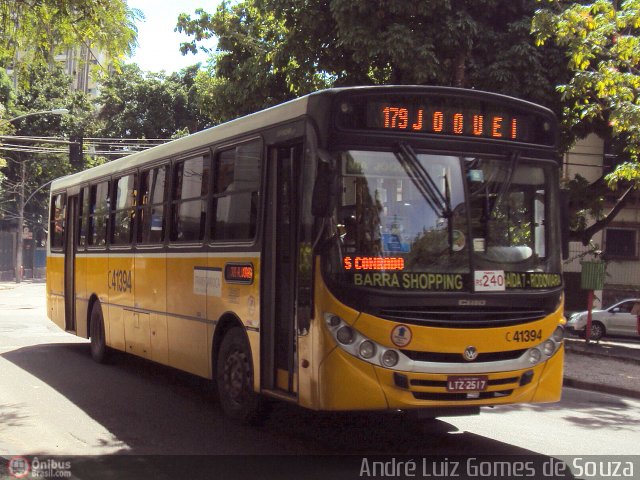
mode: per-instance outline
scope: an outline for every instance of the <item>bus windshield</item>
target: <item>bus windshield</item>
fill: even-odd
[[[556,175],[553,167],[520,159],[516,156],[457,156],[414,153],[410,148],[408,152],[350,151],[339,152],[340,176],[340,196],[333,220],[337,226],[328,267],[329,274],[335,281],[364,286],[396,288],[415,284],[409,272],[440,274],[430,277],[444,279],[436,290],[472,290],[472,271],[489,270],[513,273],[560,272],[559,258],[548,245],[556,237],[546,220],[555,207],[555,192],[552,186]],[[524,276],[508,287],[528,288],[528,279]]]

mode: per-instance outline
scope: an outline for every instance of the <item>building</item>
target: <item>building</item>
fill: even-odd
[[[587,291],[580,289],[581,262],[605,260],[606,264],[606,273],[604,290],[595,292],[595,307],[608,306],[619,300],[640,295],[640,262],[638,240],[638,232],[640,228],[640,196],[634,193],[624,208],[608,226],[594,235],[592,241],[602,255],[594,255],[592,247],[586,247],[578,242],[570,242],[569,261],[565,262],[564,269],[566,300],[567,311],[584,310],[587,306]],[[607,167],[605,161],[605,141],[596,135],[592,134],[578,141],[572,150],[565,154],[563,165],[563,179],[568,180],[579,174],[591,183],[600,178]],[[613,192],[605,197],[605,212],[610,211],[621,192]]]
[[[88,94],[94,98],[98,96],[98,85],[95,79],[95,74],[97,69],[101,69],[105,72],[109,67],[109,57],[105,52],[99,49],[83,45],[69,48],[54,55],[53,62],[58,65],[62,66],[66,74],[72,78],[71,89],[75,91],[80,91]],[[10,68],[6,71],[13,78],[14,86],[17,86],[18,79],[14,70]],[[21,55],[19,52],[16,57],[16,64],[20,62]]]

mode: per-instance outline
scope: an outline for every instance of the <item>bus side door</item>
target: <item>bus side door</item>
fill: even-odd
[[[263,337],[262,351],[263,369],[262,382],[264,388],[297,395],[296,311],[298,232],[298,184],[303,149],[301,142],[270,147],[268,154],[268,172],[264,251],[263,258],[263,281],[262,309],[264,316],[261,326]]]

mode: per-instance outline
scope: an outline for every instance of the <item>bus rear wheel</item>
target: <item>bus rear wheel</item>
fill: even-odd
[[[98,363],[106,363],[109,356],[109,350],[106,344],[105,332],[103,315],[100,302],[96,301],[91,309],[90,324],[90,337],[91,355],[94,361]]]
[[[221,342],[216,364],[216,380],[219,400],[224,413],[233,420],[240,423],[257,424],[261,419],[262,410],[260,397],[253,389],[253,381],[254,377],[250,351],[243,331],[238,327],[234,327],[227,332]]]

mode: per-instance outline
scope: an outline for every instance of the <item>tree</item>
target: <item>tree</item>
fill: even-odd
[[[15,63],[18,56],[20,61],[15,67],[34,63],[41,64],[51,63],[57,50],[82,45],[98,47],[104,51],[115,61],[131,51],[135,45],[136,35],[135,21],[143,16],[139,10],[127,8],[126,0],[0,0],[0,66],[6,67]]]
[[[564,125],[579,137],[593,131],[612,141],[613,151],[619,153],[622,159],[613,172],[597,181],[595,185],[586,185],[578,179],[573,186],[583,186],[575,191],[574,210],[589,211],[597,221],[588,227],[584,221],[573,233],[573,239],[588,244],[592,236],[611,222],[624,206],[627,200],[640,183],[640,167],[638,160],[640,147],[640,0],[598,0],[594,2],[582,3],[563,1],[549,2],[551,6],[536,13],[532,27],[540,45],[553,42],[565,49],[568,55],[568,65],[573,73],[569,81],[561,84],[558,88],[562,95]],[[602,191],[606,181],[610,187],[623,186],[623,192],[614,206],[605,216],[602,212],[601,203],[593,205],[594,191]]]
[[[86,129],[95,122],[91,120],[93,113],[93,108],[87,96],[83,93],[69,91],[70,78],[59,68],[51,68],[44,66],[31,66],[23,76],[23,81],[15,93],[15,98],[8,115],[14,117],[30,112],[46,111],[62,107],[69,109],[69,115],[37,115],[4,126],[9,130],[6,134],[35,137],[59,137]],[[3,171],[6,177],[0,190],[0,215],[4,215],[5,219],[12,219],[18,214],[21,191],[35,194],[26,206],[26,218],[27,222],[46,217],[48,195],[46,188],[38,189],[53,179],[75,171],[69,163],[68,146],[55,143],[45,144],[23,143],[13,139],[11,145],[22,144],[16,147],[4,145],[0,153],[0,158],[5,159],[6,165]],[[46,153],[34,153],[34,146],[45,147],[50,150]]]
[[[125,64],[120,72],[112,72],[110,76],[104,79],[97,102],[99,106],[99,133],[101,137],[126,138],[168,139],[173,137],[176,132],[183,131],[192,133],[207,126],[207,119],[199,113],[193,92],[198,65],[194,66],[168,76],[164,73],[142,72],[138,66],[133,64]]]
[[[212,36],[218,37],[218,45],[207,71],[200,73],[196,82],[203,107],[217,123],[324,87],[369,84],[432,84],[470,87],[514,95],[554,107],[559,106],[559,96],[554,92],[555,79],[566,75],[566,67],[558,61],[557,48],[552,46],[537,50],[530,34],[530,24],[536,5],[534,0],[513,1],[507,0],[425,0],[414,2],[409,9],[405,0],[378,2],[367,0],[248,0],[231,5],[224,1],[212,15],[197,9],[195,18],[185,14],[179,16],[178,30],[194,36],[194,41],[183,45],[183,52],[193,51]]]

